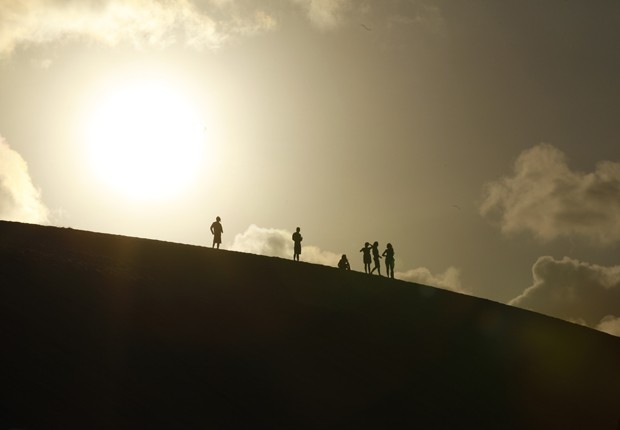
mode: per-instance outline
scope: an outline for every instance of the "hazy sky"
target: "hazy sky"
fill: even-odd
[[[360,250],[365,241],[394,244],[397,277],[450,289],[538,311],[620,335],[620,4],[616,1],[493,1],[213,0],[121,1],[3,0],[0,4],[0,218],[208,246],[213,241],[208,227],[219,214],[224,227],[222,248],[292,258],[291,234],[298,225],[304,238],[301,260],[333,265],[346,252],[354,270],[364,270]]]

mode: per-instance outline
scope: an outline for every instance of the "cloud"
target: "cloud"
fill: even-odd
[[[620,241],[620,163],[605,161],[599,163],[592,173],[572,172],[567,165],[565,154],[550,144],[541,144],[521,153],[514,166],[514,175],[505,177],[486,185],[484,200],[480,207],[481,215],[498,220],[502,231],[507,234],[529,231],[542,241],[548,241],[561,237],[580,237],[597,244],[605,245]]]
[[[566,257],[559,261],[549,256],[541,256],[532,267],[533,285],[524,290],[522,294],[509,302],[509,304],[549,315],[569,321],[577,321],[590,327],[609,332],[620,329],[620,321],[614,315],[620,315],[620,266],[605,267],[580,261]]]
[[[430,270],[424,267],[420,267],[403,272],[396,272],[395,277],[402,280],[454,291],[456,292],[468,294],[469,293],[466,289],[462,287],[460,280],[460,270],[454,267],[448,267],[444,273],[433,275]]]
[[[72,38],[82,38],[99,42],[108,45],[116,45],[124,41],[138,48],[151,46],[163,47],[176,43],[195,48],[217,49],[230,38],[237,35],[246,35],[269,30],[275,26],[275,20],[262,10],[233,7],[233,2],[220,1],[209,2],[210,10],[219,15],[217,19],[212,18],[195,1],[187,0],[154,1],[150,0],[69,0],[65,1],[51,0],[6,0],[0,3],[0,58],[7,57],[18,47],[54,42]]]
[[[269,256],[292,259],[293,251],[292,232],[281,229],[259,227],[253,224],[249,226],[245,232],[235,236],[231,250]],[[469,293],[460,284],[460,270],[450,266],[444,273],[433,275],[427,268],[422,267],[402,272],[395,272],[395,278],[463,293]],[[307,262],[329,266],[336,267],[342,254],[323,250],[318,247],[303,245],[302,249],[301,260]]]
[[[237,234],[230,249],[236,251],[245,252],[262,255],[292,259],[293,255],[293,250],[292,233],[286,230],[270,228],[264,228],[251,224],[244,233]],[[315,246],[308,246],[302,245],[301,261],[332,266],[336,267],[341,255],[331,252],[322,250]]]
[[[302,6],[311,22],[318,28],[322,30],[327,30],[335,28],[342,22],[344,13],[350,6],[351,0],[292,0],[296,3]]]
[[[356,29],[358,24],[367,24],[366,29],[385,28],[391,30],[408,28],[421,31],[422,33],[437,36],[445,36],[447,32],[447,26],[441,10],[434,0],[393,0],[389,2],[377,2],[353,0],[290,0],[294,4],[300,6],[312,24],[320,30],[332,30],[337,28],[347,21],[355,22]]]
[[[109,46],[128,44],[138,49],[179,45],[200,49],[216,50],[240,36],[249,36],[273,30],[277,25],[276,16],[281,15],[285,3],[259,2],[252,0],[2,0],[0,4],[0,59],[7,58],[17,49],[69,40],[93,41]],[[385,17],[389,27],[416,27],[432,34],[445,34],[446,25],[440,9],[431,1],[425,0],[407,1],[401,0],[379,7],[371,7],[371,1],[358,2],[353,0],[289,0],[288,4],[305,14],[309,20],[317,29],[325,31],[337,28],[347,20],[368,18],[372,8]],[[45,59],[38,65],[49,68],[50,59]]]
[[[0,136],[0,219],[11,221],[15,221],[45,224],[49,222],[49,211],[42,202],[40,193],[34,186],[31,180],[26,163],[19,153],[10,148],[5,139]]]
[[[620,336],[620,317],[616,317],[612,315],[606,315],[595,328],[599,330],[616,336]]]
[[[293,251],[292,232],[281,229],[259,227],[253,224],[243,233],[236,235],[230,250],[283,258],[292,259]],[[443,273],[433,275],[427,268],[422,267],[402,272],[395,272],[395,278],[467,294],[469,292],[461,286],[460,277],[460,271],[456,268],[450,267]],[[323,250],[318,247],[304,245],[302,248],[301,261],[336,267],[342,254]]]

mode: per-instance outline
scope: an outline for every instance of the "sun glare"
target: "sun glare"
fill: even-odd
[[[205,142],[204,124],[191,104],[182,94],[160,81],[142,81],[110,91],[98,103],[87,125],[87,151],[93,171],[104,184],[132,198],[147,199],[167,197],[184,189],[196,178],[204,156]]]

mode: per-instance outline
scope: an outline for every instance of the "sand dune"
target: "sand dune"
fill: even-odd
[[[0,222],[0,429],[148,429],[309,428],[373,428],[616,429],[620,415],[620,339],[591,329],[506,305],[417,284],[270,257],[165,242],[20,223]]]

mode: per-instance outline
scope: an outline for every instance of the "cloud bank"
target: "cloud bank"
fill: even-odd
[[[431,34],[444,34],[446,27],[441,11],[431,0],[401,0],[378,6],[369,1],[359,2],[352,0],[290,0],[278,2],[260,2],[253,0],[2,0],[0,4],[0,59],[7,58],[17,49],[36,45],[73,40],[93,41],[110,46],[125,43],[139,49],[150,47],[166,47],[174,44],[199,49],[217,50],[237,37],[257,34],[273,30],[277,25],[277,18],[287,8],[292,8],[295,13],[303,13],[316,29],[323,31],[335,30],[345,22],[370,17],[370,12],[384,16],[376,23],[387,22],[388,29],[406,26],[419,28]]]
[[[65,0],[5,0],[0,3],[0,58],[9,56],[16,48],[76,38],[92,40],[111,46],[124,42],[139,48],[150,46],[163,47],[177,43],[194,48],[217,49],[230,38],[239,35],[246,35],[269,30],[275,27],[275,19],[260,9],[249,9],[231,1],[215,1],[199,2],[188,0],[169,0],[163,1],[141,0]]]
[[[481,215],[498,220],[502,231],[507,234],[529,231],[542,241],[548,241],[561,237],[580,237],[597,244],[606,245],[620,241],[620,163],[605,161],[599,163],[592,173],[574,172],[568,167],[565,154],[550,144],[541,144],[521,153],[515,164],[513,176],[499,179],[486,185],[484,200],[480,207]]]
[[[250,225],[244,233],[237,234],[230,249],[234,251],[245,252],[261,255],[292,259],[293,251],[292,232],[283,229],[267,228]],[[427,268],[421,267],[403,272],[395,272],[395,278],[406,281],[413,282],[467,294],[469,293],[460,283],[460,270],[450,266],[444,273],[432,274]],[[340,259],[341,254],[323,250],[318,247],[302,245],[301,261],[335,267]]]
[[[402,280],[408,281],[462,293],[469,294],[468,290],[462,287],[460,279],[460,270],[454,267],[450,267],[443,273],[433,275],[430,270],[424,267],[420,267],[403,272],[396,272],[395,277]]]
[[[283,229],[265,228],[259,227],[253,224],[249,226],[245,232],[235,236],[233,243],[230,249],[236,251],[245,252],[262,255],[292,259],[293,255],[293,251],[292,232]],[[336,267],[341,255],[331,252],[322,250],[315,246],[307,246],[302,243],[302,253],[300,257],[300,261]]]
[[[533,285],[524,290],[522,294],[509,302],[509,304],[574,322],[579,322],[591,327],[616,335],[620,335],[620,266],[606,267],[587,263],[566,257],[559,261],[549,256],[541,256],[532,267]]]
[[[5,139],[0,136],[0,219],[11,221],[46,224],[49,222],[49,211],[42,202],[40,192],[34,186],[31,180],[26,163],[19,153],[10,148]]]

